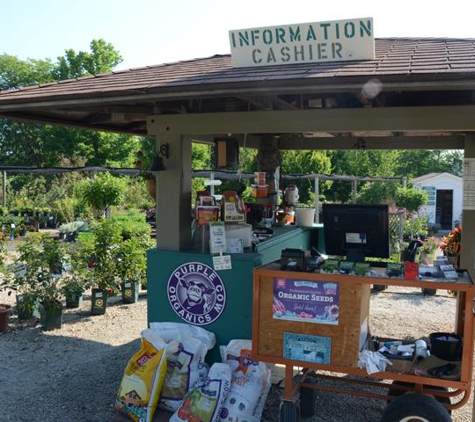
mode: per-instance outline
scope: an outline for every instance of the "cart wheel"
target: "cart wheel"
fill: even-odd
[[[279,414],[279,422],[300,422],[300,410],[298,404],[286,401],[282,401],[280,405]]]
[[[383,291],[387,289],[388,287],[388,285],[381,285],[375,284],[373,285],[372,286],[372,290],[376,292]]]
[[[308,388],[303,384],[300,389],[300,415],[303,417],[314,417],[316,409],[315,408],[316,403],[317,391],[312,388]],[[310,384],[315,384],[318,382],[314,379],[305,379],[305,383]]]
[[[386,407],[381,418],[381,422],[453,422],[449,414],[442,404],[437,401],[434,397],[423,394],[407,393],[401,395],[390,402]]]
[[[388,392],[388,396],[398,397],[408,392],[403,390],[394,388],[390,388]],[[433,396],[439,403],[451,405],[451,401],[449,397],[437,396]],[[412,383],[394,380],[391,385],[397,385],[401,386],[414,387],[414,384]],[[430,386],[429,388],[434,390],[447,391],[449,390],[443,387],[435,386]],[[452,411],[446,409],[450,415]],[[426,393],[427,396],[431,394]]]
[[[422,288],[422,294],[426,296],[432,296],[436,295],[437,291],[437,289]]]

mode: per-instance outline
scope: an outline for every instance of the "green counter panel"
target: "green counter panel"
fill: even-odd
[[[312,229],[291,227],[287,228],[276,228],[274,237],[257,245],[257,253],[231,254],[232,269],[216,271],[225,286],[226,298],[223,309],[219,317],[211,323],[203,325],[196,324],[216,334],[217,346],[208,355],[208,362],[220,361],[219,346],[228,344],[231,339],[252,339],[252,313],[253,271],[255,267],[269,263],[280,258],[281,250],[287,248],[296,248],[309,249],[311,241]],[[169,297],[174,292],[169,290],[169,279],[180,266],[194,262],[201,263],[213,268],[212,255],[204,253],[167,251],[158,249],[152,249],[148,251],[147,278],[148,322],[170,322],[191,323],[191,321],[186,321],[175,312]]]

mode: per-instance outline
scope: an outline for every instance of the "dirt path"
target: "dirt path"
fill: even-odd
[[[140,332],[147,326],[146,299],[144,292],[137,304],[122,305],[119,298],[112,298],[117,303],[109,306],[106,315],[90,317],[89,300],[85,300],[81,310],[65,310],[63,328],[44,333],[36,323],[21,324],[13,317],[6,333],[0,334],[0,421],[5,422],[28,422],[56,420],[62,422],[111,422],[115,417],[113,405],[123,372],[129,359],[138,348]],[[437,296],[425,297],[418,293],[406,295],[400,298],[389,291],[372,295],[372,310],[371,331],[380,335],[405,336],[408,331],[415,336],[424,335],[436,330],[449,330],[455,308],[455,300],[444,291],[438,292]],[[319,391],[317,401],[317,414],[308,420],[326,422],[378,422],[384,407],[380,401]],[[277,422],[280,391],[275,386],[269,397],[263,420],[269,422]],[[469,404],[453,413],[453,422],[471,422],[472,399]],[[0,292],[0,302],[13,303],[13,299]],[[154,420],[167,420],[157,416]]]

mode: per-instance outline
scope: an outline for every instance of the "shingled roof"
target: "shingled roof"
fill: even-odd
[[[389,38],[375,40],[376,56],[374,60],[284,65],[252,68],[232,68],[229,54],[127,70],[0,92],[0,115],[12,118],[55,123],[140,134],[146,133],[145,120],[147,115],[223,111],[286,109],[298,109],[314,107],[374,107],[420,105],[472,104],[475,85],[475,39],[437,39]],[[380,85],[376,96],[366,96],[363,88],[370,79]]]

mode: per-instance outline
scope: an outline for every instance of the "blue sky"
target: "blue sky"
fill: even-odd
[[[236,1],[214,0],[0,0],[0,54],[4,53],[24,59],[28,58],[56,60],[68,47],[78,51],[89,51],[90,40],[102,38],[114,45],[124,58],[118,69],[130,68],[229,53],[228,31],[234,29],[366,17],[374,17],[375,37],[432,37],[475,38],[475,26],[472,21],[475,4],[472,0],[456,1],[442,4],[425,0],[374,1],[270,0],[242,0]]]

